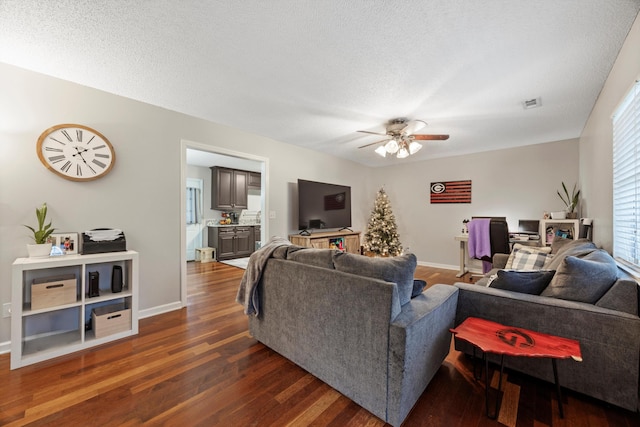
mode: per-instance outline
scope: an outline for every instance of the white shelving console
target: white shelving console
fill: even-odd
[[[109,252],[108,253],[40,258],[17,258],[12,267],[11,364],[11,370],[133,335],[138,334],[138,294],[139,290],[138,275],[138,253],[134,251]],[[33,282],[52,277],[68,276],[73,274],[76,278],[75,301],[37,309],[31,308]],[[85,328],[91,321],[93,309],[112,304],[119,304],[130,313],[130,321],[124,317],[126,323],[121,323],[116,330],[97,337],[93,329]],[[122,268],[123,290],[114,294],[111,290],[111,277],[114,265]],[[89,297],[89,272],[99,272],[99,296]]]
[[[546,232],[547,226],[553,226],[555,230],[555,228],[566,228],[567,226],[572,227],[572,236],[575,241],[579,238],[580,228],[580,219],[545,219],[539,221],[539,231],[541,242],[541,246],[551,245],[551,241],[547,241]]]

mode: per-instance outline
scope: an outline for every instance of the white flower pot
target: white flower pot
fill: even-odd
[[[551,212],[551,219],[566,219],[566,212],[564,211],[561,211],[557,212]]]
[[[36,258],[47,257],[50,255],[52,247],[52,243],[46,243],[44,244],[27,244],[27,250],[30,258]]]

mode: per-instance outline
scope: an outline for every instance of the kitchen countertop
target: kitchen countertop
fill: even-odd
[[[221,228],[226,227],[247,227],[260,226],[260,224],[209,224],[208,227],[217,227]]]

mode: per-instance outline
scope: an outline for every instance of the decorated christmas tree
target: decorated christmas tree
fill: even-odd
[[[402,254],[402,246],[400,242],[394,217],[389,199],[383,188],[378,191],[365,236],[364,249],[378,256],[396,256]]]

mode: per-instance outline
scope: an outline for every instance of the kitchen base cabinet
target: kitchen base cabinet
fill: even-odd
[[[254,251],[255,247],[252,226],[230,226],[228,227],[208,227],[208,246],[216,248],[217,260],[219,261],[237,258],[248,257]]]
[[[11,370],[133,335],[138,334],[138,253],[134,251],[117,252],[85,255],[69,255],[41,258],[17,258],[12,266]],[[113,305],[126,307],[130,317],[115,328],[96,337],[91,320],[93,314]],[[122,277],[122,289],[116,293],[112,287],[112,272],[119,270],[118,277]]]

